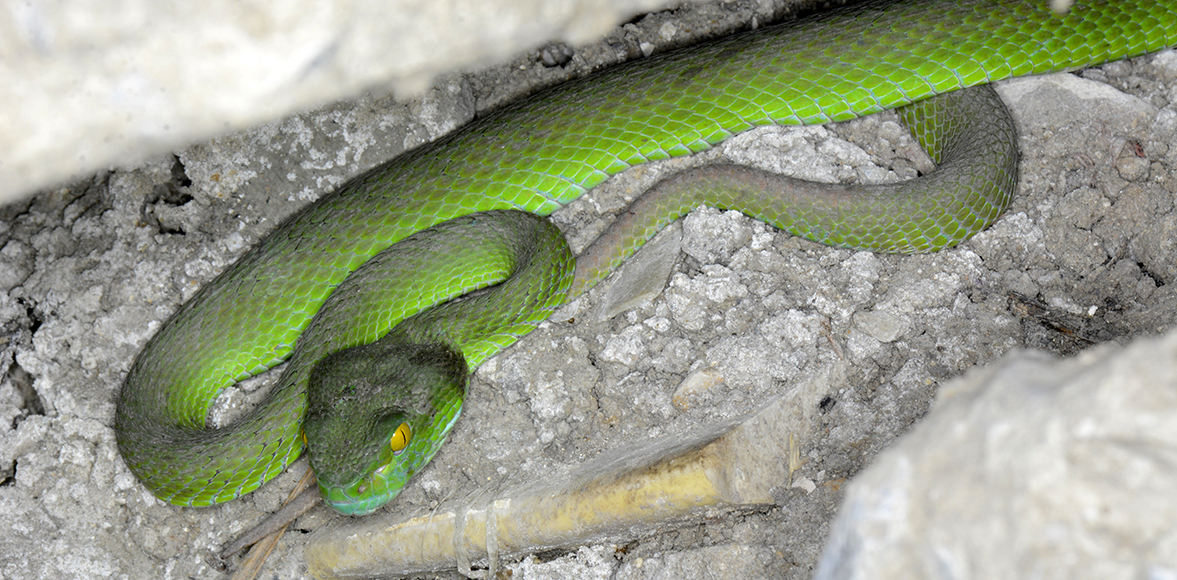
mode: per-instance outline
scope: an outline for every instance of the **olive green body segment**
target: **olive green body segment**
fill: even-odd
[[[643,194],[605,232],[578,256],[572,294],[581,293],[603,278],[666,225],[701,204],[740,211],[798,235],[828,245],[883,252],[921,253],[953,246],[992,224],[1008,206],[1017,181],[1016,131],[1012,117],[993,88],[987,85],[940,95],[900,108],[902,118],[938,166],[933,172],[905,182],[882,184],[826,184],[804,181],[741,166],[713,164],[682,172],[662,181]]]
[[[932,95],[1015,76],[1075,69],[1177,45],[1177,0],[1080,0],[1065,17],[1051,13],[1045,0],[916,0],[900,2],[871,2],[788,26],[767,28],[607,69],[550,89],[509,106],[367,172],[299,212],[184,305],[147,344],[134,363],[120,392],[115,422],[119,448],[129,467],[157,497],[175,504],[199,506],[233,499],[275,476],[301,453],[300,423],[306,404],[306,380],[311,362],[327,353],[318,347],[293,355],[307,370],[293,369],[258,409],[228,429],[204,429],[210,404],[224,387],[290,359],[297,340],[333,289],[370,257],[411,234],[447,220],[481,211],[512,208],[546,216],[610,176],[636,164],[707,149],[729,136],[758,125],[819,123],[843,120],[920,101]],[[904,227],[877,249],[932,251],[937,243],[909,248]],[[381,305],[384,309],[413,313],[417,305]],[[966,223],[961,238],[974,233]]]

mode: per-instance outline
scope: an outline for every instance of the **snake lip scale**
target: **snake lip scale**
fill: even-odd
[[[464,374],[532,328],[564,298],[594,284],[667,222],[703,200],[825,243],[883,251],[924,252],[957,244],[997,219],[1017,182],[1012,123],[991,90],[957,91],[1008,77],[1071,70],[1177,45],[1177,0],[1078,2],[1065,16],[1051,13],[1044,2],[1017,0],[916,0],[869,2],[788,25],[770,27],[612,67],[540,92],[368,171],[298,212],[180,308],[140,352],[121,387],[114,421],[118,447],[130,470],[159,498],[178,505],[204,506],[237,498],[273,478],[301,454],[310,380],[317,365],[329,355],[378,341],[387,334],[426,341],[425,352],[398,345],[387,350],[434,366],[426,382]],[[791,181],[725,165],[706,168],[661,183],[624,218],[574,264],[561,239],[536,258],[550,272],[545,293],[525,292],[534,308],[499,330],[479,325],[500,315],[472,316],[473,326],[431,326],[389,332],[402,320],[434,317],[425,310],[454,296],[452,270],[394,271],[392,283],[345,300],[331,293],[371,268],[363,264],[400,242],[431,238],[448,224],[487,224],[501,239],[503,222],[530,230],[535,219],[513,214],[546,216],[616,173],[640,163],[701,151],[754,126],[833,122],[896,107],[941,168],[915,182],[895,187],[811,191]],[[315,454],[340,437],[365,450],[356,477],[321,472],[320,488],[348,487],[353,491],[328,499],[344,513],[366,513],[396,495],[405,480],[433,455],[460,411],[465,378],[452,385],[389,407],[365,403],[367,436],[379,435],[380,446],[333,429],[307,429],[313,464],[342,465]],[[291,362],[268,397],[244,418],[226,428],[206,429],[209,406],[223,388],[287,360]],[[481,297],[454,301],[459,311],[488,296],[491,303],[515,303],[492,290],[524,261],[511,254],[456,268],[467,276],[460,285]],[[344,384],[345,394],[361,401],[357,384]],[[541,222],[530,240],[551,238]],[[501,245],[519,249],[514,232]],[[465,371],[454,372],[456,355],[465,360]]]

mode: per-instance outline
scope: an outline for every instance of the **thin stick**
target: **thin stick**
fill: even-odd
[[[237,539],[223,550],[220,557],[226,559],[252,545],[254,546],[230,579],[233,580],[254,580],[260,572],[262,566],[274,549],[290,523],[308,511],[318,503],[319,497],[318,489],[310,486],[314,479],[314,471],[308,468],[305,474],[289,495],[283,507]]]

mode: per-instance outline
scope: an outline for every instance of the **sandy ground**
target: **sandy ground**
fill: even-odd
[[[806,439],[804,475],[817,488],[784,490],[773,509],[719,516],[704,523],[530,558],[511,565],[512,578],[809,577],[848,478],[922,417],[941,383],[1021,346],[1070,355],[1093,344],[1161,332],[1177,317],[1177,215],[1174,211],[1177,107],[1172,106],[1177,53],[1106,65],[1079,75],[1008,83],[1001,88],[1021,127],[1021,191],[997,225],[956,249],[929,256],[882,256],[828,248],[802,241],[735,213],[700,209],[681,223],[682,254],[662,295],[609,320],[595,317],[596,292],[568,306],[538,331],[482,367],[475,375],[466,409],[446,448],[389,509],[415,513],[449,498],[563,471],[608,450],[659,436],[685,436],[701,427],[748,412],[802,382],[825,384],[817,430]],[[544,68],[537,52],[486,72],[448,77],[422,99],[400,104],[389,98],[364,97],[198,145],[135,168],[118,169],[0,210],[0,314],[5,336],[0,394],[0,578],[216,578],[205,556],[275,507],[299,474],[288,474],[245,499],[209,509],[181,509],[155,501],[121,463],[111,428],[117,389],[136,352],[175,308],[298,207],[367,167],[453,129],[479,112],[541,85],[600,65],[779,16],[768,4],[735,2],[662,13],[634,20],[597,45],[579,49],[568,68]],[[914,176],[913,145],[891,114],[836,127],[761,131],[733,146],[731,156],[842,179],[891,179]],[[666,169],[662,166],[637,170],[579,201],[554,218],[577,247],[601,228],[600,213],[614,210]],[[305,578],[300,546],[306,535],[336,517],[320,507],[299,521],[269,563],[265,578]],[[679,389],[685,378],[705,368],[724,376],[720,386],[700,392]]]

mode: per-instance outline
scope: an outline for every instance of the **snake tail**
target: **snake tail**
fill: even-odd
[[[794,234],[827,245],[882,252],[925,253],[953,246],[991,225],[1009,205],[1017,182],[1016,128],[1012,117],[994,89],[986,85],[944,94],[901,108],[900,116],[937,165],[936,171],[907,181],[882,184],[824,184],[801,180],[744,166],[717,163],[681,172],[656,184],[635,201],[599,238],[579,255],[572,290],[575,296],[604,278],[661,229],[699,205],[736,210]]]

